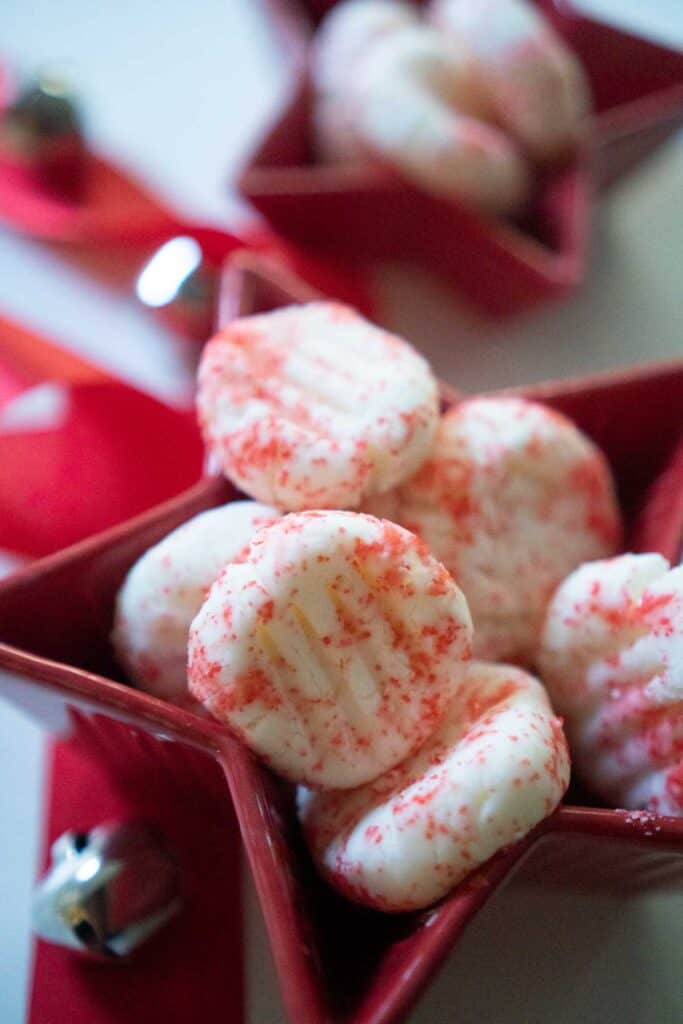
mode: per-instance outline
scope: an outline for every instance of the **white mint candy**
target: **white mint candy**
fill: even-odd
[[[227,562],[239,554],[258,530],[280,515],[275,509],[250,501],[237,501],[199,514],[173,531],[141,556],[128,573],[117,597],[112,642],[119,662],[134,683],[154,695],[179,703],[191,701],[187,688],[187,648],[189,628],[210,587]]]
[[[313,117],[318,149],[324,159],[372,163],[389,168],[419,188],[439,197],[458,201],[489,214],[506,214],[519,210],[530,193],[530,178],[526,163],[514,144],[495,126],[478,119],[485,106],[471,64],[464,51],[443,39],[437,31],[425,25],[415,24],[388,32],[373,41],[356,60],[353,72],[333,94],[321,93],[316,101]]]
[[[467,51],[476,67],[481,88],[487,94],[492,115],[541,162],[549,162],[565,156],[573,150],[581,134],[583,119],[590,109],[590,95],[586,77],[578,60],[536,7],[527,0],[430,0],[428,17],[434,25]]]
[[[620,517],[608,464],[599,449],[566,418],[546,406],[511,397],[466,400],[442,417],[432,454],[414,477],[393,491],[366,503],[366,511],[394,520],[421,537],[465,592],[475,626],[475,656],[489,661],[511,660],[528,665],[534,657],[545,610],[556,586],[584,560],[613,554],[620,538]]]
[[[312,47],[311,74],[314,86],[317,92],[327,96],[338,95],[345,87],[353,76],[358,62],[378,39],[386,37],[398,29],[418,23],[418,13],[413,4],[396,0],[344,0],[335,4],[322,21],[316,33]]]
[[[367,151],[424,190],[443,198],[458,200],[474,208],[494,215],[519,211],[530,193],[530,179],[526,163],[513,142],[496,127],[477,118],[480,106],[479,92],[473,86],[470,64],[427,25],[401,30],[378,42],[359,69],[353,85],[354,131]]]
[[[392,523],[354,512],[311,511],[288,515],[260,532],[240,560],[231,563],[213,586],[190,631],[188,678],[191,692],[217,720],[225,724],[274,769],[291,780],[321,787],[347,788],[361,785],[397,764],[416,749],[442,721],[457,689],[457,667],[471,656],[471,621],[464,597],[449,575],[416,537]]]
[[[354,108],[351,99],[351,86],[357,74],[360,62],[375,42],[406,26],[418,24],[418,15],[413,5],[402,0],[343,0],[333,6],[321,23],[315,35],[311,51],[311,77],[313,86],[312,127],[313,143],[317,156],[324,162],[367,163],[368,155],[356,135],[354,125]]]
[[[316,792],[300,788],[298,800],[299,817],[316,865],[326,879],[347,898],[386,911],[407,911],[423,908],[443,897],[468,874],[502,848],[519,839],[554,810],[569,784],[569,757],[560,721],[554,716],[544,689],[536,679],[514,667],[473,662],[464,668],[453,667],[459,681],[448,717],[416,754],[370,784],[349,792]]]
[[[438,421],[438,388],[427,362],[407,342],[371,324],[351,308],[332,302],[316,302],[234,321],[208,342],[202,355],[198,377],[197,409],[206,445],[228,478],[250,496],[286,510],[356,507],[368,495],[385,491],[412,474],[429,454]]]
[[[537,662],[557,708],[564,716],[578,772],[587,784],[612,805],[683,817],[683,566],[671,569],[665,558],[656,554],[626,555],[612,559],[592,562],[577,568],[559,587],[549,607]]]

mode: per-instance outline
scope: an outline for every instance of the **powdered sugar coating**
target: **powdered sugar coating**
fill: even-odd
[[[360,785],[390,768],[415,750],[442,720],[456,689],[456,667],[470,656],[471,622],[464,598],[445,570],[413,535],[395,525],[359,513],[312,511],[289,515],[259,533],[239,562],[232,562],[212,588],[190,631],[188,679],[191,691],[218,720],[225,723],[277,771],[293,780],[317,786],[345,788]]]
[[[568,733],[579,772],[592,789],[613,805],[677,816],[683,815],[683,566],[671,570],[665,558],[655,554],[629,555],[593,562],[576,569],[558,589],[548,610],[539,657],[539,667],[559,710],[566,715]]]
[[[406,342],[371,324],[350,308],[333,302],[313,302],[235,321],[210,340],[203,352],[198,375],[198,413],[206,444],[229,478],[250,496],[284,509],[356,507],[365,496],[386,490],[413,473],[429,453],[438,421],[437,385],[426,361]]]
[[[582,561],[614,553],[620,537],[620,519],[609,468],[602,454],[568,419],[541,405],[516,398],[482,398],[465,401],[442,417],[432,455],[412,479],[387,495],[367,503],[367,511],[390,518],[420,535],[465,592],[475,625],[475,656],[489,660],[512,660],[528,665],[534,654],[545,609],[557,584]]]
[[[176,703],[194,703],[187,690],[187,647],[190,624],[199,610],[208,590],[227,562],[240,553],[258,530],[278,517],[276,509],[250,501],[238,501],[201,513],[180,526],[143,554],[129,571],[117,595],[112,642],[119,662],[131,679],[148,692]]]
[[[299,791],[299,816],[316,864],[330,883],[352,900],[387,911],[404,911],[424,908],[444,896],[470,872],[500,849],[519,839],[556,808],[569,782],[569,757],[559,718],[555,718],[542,685],[530,675],[509,666],[473,662],[457,672],[458,684],[448,718],[415,755],[370,784],[347,793]]]
[[[427,13],[430,21],[466,50],[477,68],[481,88],[488,96],[492,115],[530,150],[537,160],[547,162],[565,155],[573,149],[580,135],[583,119],[590,108],[590,95],[586,77],[580,63],[537,8],[526,0],[431,0]]]

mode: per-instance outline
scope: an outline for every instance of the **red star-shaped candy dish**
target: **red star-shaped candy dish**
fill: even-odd
[[[306,3],[307,14],[292,0],[272,0],[274,27],[285,41],[291,67],[291,86],[283,105],[238,179],[240,191],[284,236],[359,264],[375,261],[400,260],[418,263],[438,272],[478,309],[500,318],[565,293],[581,281],[585,273],[595,188],[609,184],[628,170],[672,133],[683,118],[683,55],[625,33],[579,14],[565,0],[537,0],[539,5],[584,64],[592,87],[595,113],[588,128],[585,147],[570,165],[539,178],[531,207],[517,223],[484,219],[456,204],[436,199],[376,169],[315,164],[313,160],[309,128],[311,95],[307,66],[307,48],[314,22],[332,3]]]
[[[2,693],[62,735],[69,734],[100,757],[122,785],[152,787],[156,776],[171,778],[184,790],[197,786],[220,802],[232,797],[268,929],[287,1013],[295,1024],[320,1024],[331,1021],[376,1024],[402,1019],[469,921],[524,856],[543,885],[563,885],[570,878],[608,887],[633,888],[662,883],[683,885],[683,820],[588,806],[564,805],[530,835],[490,860],[436,907],[422,914],[385,915],[356,908],[333,893],[315,874],[300,837],[293,812],[291,788],[273,776],[217,724],[128,687],[113,659],[109,642],[114,596],[129,566],[146,548],[196,512],[235,497],[235,492],[220,479],[207,479],[177,498],[125,524],[32,565],[0,587],[0,660]],[[678,553],[682,523],[683,468],[675,456],[683,397],[683,362],[608,376],[549,385],[523,392],[566,412],[605,449],[615,472],[633,547],[651,546],[674,558]],[[281,271],[264,270],[251,255],[235,258],[226,273],[221,304],[222,320],[314,297],[310,289]],[[443,387],[444,407],[458,400],[457,393]]]

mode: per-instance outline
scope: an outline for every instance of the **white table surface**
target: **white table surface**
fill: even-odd
[[[4,0],[0,6],[0,54],[28,71],[46,62],[67,64],[85,99],[91,139],[100,147],[131,167],[186,213],[220,224],[235,223],[245,212],[225,188],[227,178],[258,131],[282,83],[282,71],[258,4],[244,0],[203,0],[203,4],[72,0]],[[604,201],[599,214],[590,280],[577,296],[502,327],[483,324],[456,306],[443,288],[418,275],[393,270],[385,280],[394,323],[429,355],[440,375],[468,390],[574,374],[683,355],[683,147],[679,139]],[[626,901],[567,892],[548,897],[512,889],[498,896],[479,917],[412,1018],[413,1024],[542,1024],[681,1024],[683,1009],[680,950],[683,946],[683,895],[671,893]],[[37,246],[0,232],[0,310],[46,332],[173,402],[187,396],[192,383],[187,349],[125,299],[114,295]],[[24,1022],[29,945],[28,902],[40,827],[41,733],[32,723],[0,703],[0,898],[0,1024]],[[254,895],[247,881],[249,1024],[276,1024],[283,1018]],[[582,4],[658,38],[683,47],[682,0],[581,0]]]

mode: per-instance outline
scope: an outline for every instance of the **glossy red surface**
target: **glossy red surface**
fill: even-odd
[[[493,316],[504,316],[565,293],[580,282],[585,274],[594,189],[620,177],[670,135],[683,119],[683,55],[621,32],[573,12],[570,4],[538,1],[585,65],[593,89],[596,113],[590,125],[588,144],[571,165],[540,178],[529,212],[521,223],[488,221],[455,204],[441,201],[374,170],[315,165],[311,156],[309,133],[310,92],[306,52],[313,20],[333,4],[320,0],[297,6],[296,0],[270,0],[273,24],[290,61],[290,89],[277,115],[245,166],[238,184],[242,193],[285,237],[352,261],[401,260],[419,263],[441,274],[476,307]]]
[[[229,787],[264,914],[289,1018],[297,1024],[322,1024],[330,1021],[381,1024],[402,1019],[473,916],[522,859],[528,857],[540,884],[561,885],[577,882],[629,891],[647,885],[683,885],[683,821],[588,806],[564,806],[525,839],[494,857],[434,909],[418,915],[383,915],[358,909],[339,898],[316,877],[296,827],[289,788],[276,779],[215,724],[127,687],[114,663],[108,641],[114,597],[125,571],[143,550],[189,516],[233,496],[225,482],[207,480],[158,509],[29,567],[0,587],[0,693],[45,722],[54,732],[74,734],[109,766],[120,785],[140,786],[140,763],[145,763],[145,786],[171,782],[184,792],[203,786],[212,798],[226,799]],[[629,544],[637,549],[643,541],[672,558],[679,555],[683,521],[683,478],[676,454],[683,397],[683,361],[579,381],[551,384],[524,392],[565,411],[605,449],[615,472],[629,528]],[[220,312],[223,319],[314,297],[310,289],[283,271],[264,269],[252,255],[240,254],[227,271]],[[444,387],[444,405],[458,400],[453,391]]]

